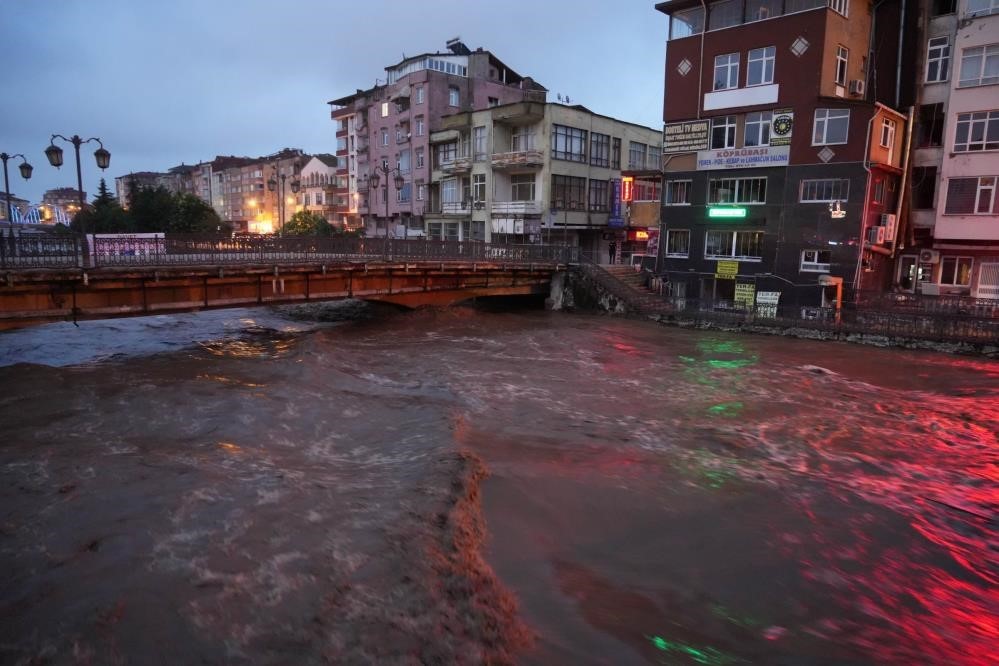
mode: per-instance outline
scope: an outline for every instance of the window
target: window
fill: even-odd
[[[611,169],[619,170],[621,165],[621,139],[617,138],[613,138],[612,141],[611,164]]]
[[[535,178],[534,174],[513,174],[510,176],[512,201],[535,201]]]
[[[914,167],[912,174],[912,186],[913,190],[912,201],[913,208],[917,210],[927,210],[935,208],[934,204],[937,181],[937,167],[933,166],[926,167]]]
[[[689,256],[690,234],[690,230],[669,229],[666,233],[666,244],[665,248],[666,256],[685,258]]]
[[[381,105],[381,117],[387,117],[389,114],[389,102],[383,102]]]
[[[629,152],[628,169],[644,169],[645,165],[647,146],[644,144],[636,142],[629,142]]]
[[[417,185],[417,192],[416,199],[422,202],[425,198],[425,190],[426,186],[422,183]]]
[[[995,84],[999,83],[999,43],[962,50],[959,87],[970,87]]]
[[[999,204],[996,200],[997,186],[997,176],[982,176],[969,178],[952,178],[948,180],[948,189],[944,214],[989,215],[999,211]]]
[[[411,170],[411,152],[407,148],[406,150],[400,151],[397,166],[400,172],[407,173]]]
[[[836,59],[835,83],[841,86],[846,86],[847,74],[848,58],[849,50],[842,46],[837,46]]]
[[[678,12],[671,15],[670,26],[670,39],[677,39],[701,33],[704,25],[704,15],[703,8],[700,7]]]
[[[442,240],[443,230],[442,232],[443,222],[427,222],[427,232],[429,240]]]
[[[459,203],[461,201],[461,197],[458,179],[452,178],[441,180],[440,192],[441,190],[441,202],[449,204]]]
[[[571,209],[583,210],[586,203],[586,178],[561,175],[552,175],[552,207],[562,210]]]
[[[948,14],[955,13],[956,9],[956,0],[933,0],[930,13],[932,17],[940,16]]]
[[[486,126],[480,126],[473,128],[473,160],[478,161],[485,160],[487,156],[486,137]]]
[[[454,86],[449,86],[448,90],[448,94],[449,106],[458,107],[460,104],[460,92],[458,87]]]
[[[591,180],[589,182],[589,211],[594,212],[609,212],[609,183],[605,180]]]
[[[382,146],[389,146],[389,133],[387,129],[381,129],[382,142]]]
[[[397,197],[397,202],[403,202],[401,203],[409,202],[411,198],[411,187],[412,187],[410,183],[404,183],[402,188],[396,191]]]
[[[738,87],[739,62],[739,52],[715,56],[713,90],[717,91],[720,90],[733,89]]]
[[[749,86],[772,84],[774,79],[775,47],[771,46],[769,47],[754,49],[749,51],[747,63],[747,72],[746,85]]]
[[[692,181],[688,180],[675,180],[671,181],[667,181],[665,185],[665,205],[691,205],[690,197]]]
[[[415,150],[415,165],[418,169],[424,167],[424,148],[420,147]]]
[[[736,130],[737,125],[735,116],[723,116],[712,119],[711,149],[735,148]]]
[[[984,16],[999,13],[999,0],[968,0],[967,9],[967,17]]]
[[[442,165],[449,164],[455,161],[457,157],[457,152],[458,146],[457,142],[450,142],[448,143],[437,145],[437,164]]]
[[[662,150],[660,146],[649,145],[648,148],[646,163],[646,169],[653,170],[661,170],[662,154]]]
[[[944,105],[940,103],[925,105],[921,105],[919,111],[916,142],[918,147],[931,147],[943,145],[943,131],[945,118],[944,113]]]
[[[511,135],[511,150],[514,152],[521,152],[535,149],[535,131],[533,126],[518,126],[513,129]]]
[[[957,115],[954,149],[955,152],[969,152],[999,149],[999,111],[961,113]]]
[[[874,203],[880,204],[884,204],[885,200],[885,195],[886,189],[884,180],[877,180],[874,184],[872,199]]]
[[[586,147],[587,131],[571,127],[553,124],[552,143],[553,158],[558,159],[579,162],[586,162]]]
[[[845,17],[848,17],[849,0],[828,0],[828,6],[835,11],[839,13]]]
[[[766,204],[766,188],[767,180],[765,176],[758,178],[732,178],[714,179],[709,181],[708,204]]]
[[[403,139],[405,135],[403,133],[403,129],[400,125],[400,127],[396,127],[395,131],[396,137],[396,142],[398,143],[402,142]]]
[[[486,199],[486,178],[485,174],[472,174],[472,200],[476,202],[484,202]]]
[[[633,185],[633,201],[640,202],[659,202],[661,198],[660,181],[657,179],[635,178]]]
[[[834,145],[847,143],[850,113],[849,109],[816,109],[815,113],[812,145]]]
[[[782,15],[782,0],[746,0],[745,21],[748,23],[767,19],[777,17]]]
[[[499,99],[495,97],[488,97],[488,107],[493,108],[491,107],[495,107],[499,105]]]
[[[591,132],[590,157],[590,164],[594,166],[605,167],[609,167],[610,147],[610,135]]]
[[[926,83],[948,81],[950,52],[949,38],[948,36],[929,38],[927,52],[927,60]]]
[[[896,129],[896,125],[895,121],[883,117],[882,122],[879,146],[890,149],[893,148],[894,144]]]
[[[940,285],[963,286],[970,286],[970,282],[973,260],[971,256],[951,256],[941,258]]]
[[[772,111],[748,113],[746,119],[744,138],[744,146],[748,147],[769,145]]]
[[[719,2],[710,3],[709,10],[709,30],[713,30],[728,27],[739,25],[742,19],[742,3],[737,0],[723,0]]]
[[[826,272],[830,271],[831,252],[827,250],[802,250],[801,255],[800,272]]]
[[[706,232],[704,257],[708,259],[729,259],[736,258],[742,260],[762,260],[763,231],[712,231]]]
[[[416,124],[415,127],[417,136],[422,136],[424,133],[424,121],[422,117],[418,117],[416,120]]]
[[[839,201],[844,201],[848,200],[849,184],[849,179],[803,179],[800,184],[799,203],[823,203]]]
[[[417,86],[415,89],[415,104],[424,104],[424,86]]]

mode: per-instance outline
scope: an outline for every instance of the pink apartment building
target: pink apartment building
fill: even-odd
[[[523,101],[545,101],[547,90],[530,78],[516,73],[490,52],[479,48],[473,51],[456,38],[447,42],[447,53],[426,53],[407,58],[385,69],[387,76],[374,87],[330,101],[332,119],[336,124],[336,154],[341,160],[333,198],[345,204],[336,210],[341,223],[350,226],[364,225],[369,236],[419,236],[425,233],[423,215],[432,168],[429,141],[430,133],[440,129],[442,116]]]

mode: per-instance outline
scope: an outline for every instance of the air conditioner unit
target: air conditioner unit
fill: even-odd
[[[868,229],[868,241],[873,244],[884,244],[885,240],[885,228],[882,226],[873,226]]]
[[[850,94],[857,96],[863,96],[865,93],[865,81],[861,79],[856,79],[851,81],[850,79],[848,89]]]
[[[888,241],[893,241],[895,237],[897,216],[894,214],[882,214],[880,217],[880,225],[885,228],[885,234]]]
[[[939,251],[928,249],[920,250],[919,259],[921,263],[935,264],[940,262],[940,255]]]

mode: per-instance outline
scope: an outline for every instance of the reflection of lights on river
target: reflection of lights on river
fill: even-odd
[[[706,647],[699,649],[684,643],[669,641],[660,636],[651,636],[650,641],[655,647],[664,652],[687,656],[696,663],[711,666],[733,663],[735,659],[731,656],[714,648]]]

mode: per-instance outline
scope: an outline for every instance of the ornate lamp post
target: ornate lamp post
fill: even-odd
[[[280,174],[279,205],[279,235],[283,235],[283,230],[285,218],[285,193],[287,174]],[[268,189],[272,192],[278,191],[277,167],[275,167],[274,172],[268,181]],[[291,187],[293,193],[299,193],[301,183],[297,178],[292,180]]]
[[[368,178],[369,193],[372,189],[377,190],[380,182],[380,174],[384,174],[386,179],[385,184],[385,207],[386,229],[386,237],[389,237],[389,208],[388,185],[388,178],[390,174],[395,174],[393,181],[397,191],[401,190],[405,184],[405,180],[397,167],[389,167],[387,164],[383,166],[375,165],[374,170]],[[369,212],[371,209],[369,196]]]
[[[108,168],[110,161],[110,153],[104,148],[101,139],[94,137],[85,140],[77,135],[67,138],[59,134],[53,134],[50,140],[50,146],[44,151],[48,160],[53,167],[60,168],[63,163],[63,150],[53,142],[58,138],[73,145],[75,150],[76,167],[78,182],[78,198],[80,210],[84,209],[85,203],[82,185],[82,176],[80,156],[80,146],[95,140],[101,146],[93,153],[98,167],[102,170]],[[85,235],[86,231],[81,222],[81,232]]]
[[[19,166],[20,173],[25,180],[30,179],[33,168],[26,160],[23,154],[16,154],[10,155],[4,152],[0,152],[0,160],[2,160],[3,166],[4,183],[5,197],[7,209],[7,222],[12,224],[13,220],[11,198],[8,176],[8,169],[7,164],[9,159],[20,157],[23,163]]]

